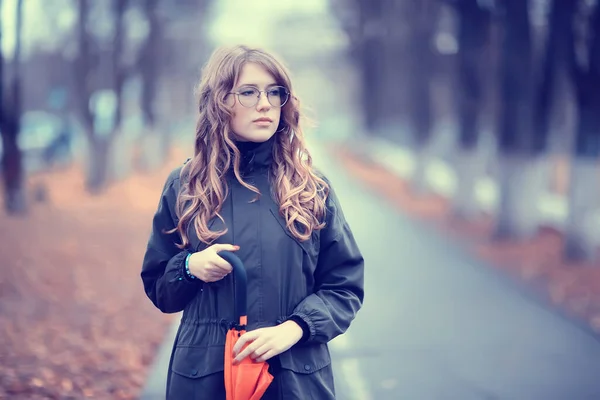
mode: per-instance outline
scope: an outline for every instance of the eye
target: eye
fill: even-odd
[[[273,88],[269,90],[268,93],[269,96],[279,96],[283,93],[282,92],[280,88]]]
[[[249,88],[245,88],[240,90],[239,94],[245,97],[256,96],[258,92],[257,91],[256,89]]]

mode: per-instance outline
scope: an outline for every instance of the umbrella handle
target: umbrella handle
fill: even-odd
[[[247,307],[247,277],[246,270],[243,263],[238,256],[231,252],[227,251],[222,251],[217,254],[228,262],[233,267],[234,281],[234,303],[235,317],[237,321],[240,321],[240,325],[246,325]]]

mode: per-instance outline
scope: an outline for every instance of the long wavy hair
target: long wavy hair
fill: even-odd
[[[317,175],[312,168],[312,159],[306,147],[300,123],[299,100],[294,94],[288,72],[282,63],[264,50],[241,46],[217,48],[202,70],[202,77],[197,91],[199,112],[196,130],[194,157],[181,170],[181,190],[179,194],[176,209],[179,220],[178,225],[171,232],[178,231],[182,239],[181,248],[185,248],[190,244],[186,228],[192,223],[200,241],[208,245],[227,232],[227,228],[217,231],[209,230],[209,222],[215,217],[224,222],[220,212],[229,189],[226,180],[226,175],[232,165],[235,177],[242,185],[260,196],[259,189],[243,181],[239,171],[241,155],[235,144],[235,138],[230,125],[233,113],[227,102],[227,96],[237,82],[245,63],[256,63],[266,69],[274,78],[277,84],[286,87],[290,93],[290,100],[282,107],[280,120],[273,146],[273,159],[269,173],[273,196],[291,234],[300,241],[309,240],[313,231],[323,229],[329,187],[326,181]]]

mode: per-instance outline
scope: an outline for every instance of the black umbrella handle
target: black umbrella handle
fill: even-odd
[[[234,307],[236,322],[239,321],[241,316],[247,317],[247,274],[243,263],[238,256],[231,252],[227,251],[222,251],[217,254],[228,262],[233,267],[234,281]]]

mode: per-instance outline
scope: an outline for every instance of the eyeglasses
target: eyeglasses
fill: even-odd
[[[284,106],[287,102],[289,98],[289,92],[285,87],[279,86],[271,86],[269,89],[262,91],[254,87],[242,87],[236,92],[230,92],[228,93],[237,95],[239,103],[243,106],[249,108],[256,106],[259,100],[261,93],[265,93],[268,101],[271,105],[271,106],[279,108]]]

